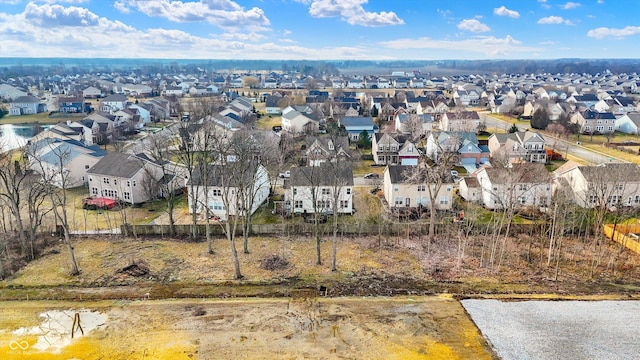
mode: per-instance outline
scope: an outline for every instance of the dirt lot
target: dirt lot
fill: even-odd
[[[300,295],[287,299],[201,300],[77,303],[56,302],[0,303],[0,358],[5,359],[191,359],[339,359],[492,359],[494,356],[472,322],[468,318],[459,302],[447,297],[327,299]],[[60,324],[58,337],[50,333],[50,322],[38,318],[38,314],[57,309],[91,310],[100,316],[95,328],[71,340],[69,332],[73,324],[71,317]],[[52,345],[40,351],[33,348],[43,335]],[[42,330],[39,334],[24,335],[24,328],[38,327]],[[80,321],[90,314],[86,311],[80,315]]]

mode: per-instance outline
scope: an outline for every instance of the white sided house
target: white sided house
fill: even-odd
[[[339,214],[353,214],[353,173],[351,167],[347,166],[340,167],[332,166],[324,163],[316,166],[291,168],[290,178],[285,181],[285,208],[288,214],[313,214],[317,213],[326,214],[332,214],[334,201],[338,201],[337,210]]]
[[[481,189],[482,203],[484,207],[494,210],[509,208],[513,209],[531,206],[542,207],[547,207],[551,204],[551,200],[553,193],[552,178],[542,163],[518,163],[505,167],[484,167],[478,170],[476,177]]]
[[[431,198],[430,193],[434,195],[435,202],[435,209],[440,210],[448,210],[452,209],[453,203],[453,182],[444,182],[436,192],[435,185],[426,183],[426,178],[418,181],[410,181],[411,173],[417,169],[416,166],[388,165],[384,171],[384,179],[383,188],[385,198],[390,208],[417,208],[424,207],[429,208],[431,203]]]
[[[247,168],[243,175],[236,174],[237,170],[232,168],[237,164],[232,162],[227,165],[210,165],[205,175],[199,168],[195,171],[192,178],[187,181],[187,187],[194,186],[195,196],[188,196],[189,212],[193,214],[194,208],[197,213],[202,214],[207,208],[209,216],[213,215],[224,221],[228,220],[226,216],[245,216],[253,214],[264,201],[268,198],[270,191],[269,175],[265,167],[259,164],[253,164]]]
[[[73,188],[87,184],[87,170],[93,166],[108,153],[97,146],[88,146],[80,142],[69,139],[64,140],[56,138],[42,138],[42,139],[29,145],[30,150],[28,158],[31,169],[42,176],[43,180],[48,183],[60,188]]]
[[[622,206],[627,207],[640,207],[640,165],[628,163],[604,163],[597,166],[576,166],[556,174],[556,181],[558,188],[564,190],[571,195],[575,204],[583,208],[606,207]]]

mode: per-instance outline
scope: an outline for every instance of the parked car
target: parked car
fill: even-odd
[[[379,178],[379,174],[375,173],[369,173],[365,175],[364,174],[364,179],[377,179]]]
[[[290,176],[290,172],[288,169],[287,171],[279,173],[279,177],[282,178],[289,178]]]
[[[459,177],[459,175],[458,171],[454,170],[452,170],[451,173],[452,177]]]

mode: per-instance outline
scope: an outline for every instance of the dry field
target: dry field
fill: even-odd
[[[0,358],[5,359],[309,359],[491,359],[495,357],[459,302],[448,297],[382,298],[339,298],[335,299],[299,296],[281,299],[133,301],[107,301],[92,303],[52,302],[0,302]],[[80,312],[81,323],[85,326],[85,334],[69,338],[75,312]],[[49,318],[38,318],[46,313]]]

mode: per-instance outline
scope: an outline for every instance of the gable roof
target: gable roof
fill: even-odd
[[[123,178],[131,178],[140,171],[145,163],[150,162],[149,158],[140,154],[135,155],[119,153],[110,153],[106,155],[87,171],[88,174],[104,175]]]
[[[339,185],[344,186],[353,186],[353,172],[351,166],[345,166],[335,167],[331,164],[323,163],[319,166],[305,167],[297,167],[290,170],[291,174],[290,178],[285,183],[285,187],[298,186],[311,186],[311,181],[315,182],[314,186],[332,186],[336,179],[340,181]]]
[[[535,184],[550,183],[552,179],[544,164],[540,163],[516,163],[508,167],[491,167],[485,168],[487,175],[492,183],[499,184],[508,184],[512,182],[516,184],[524,183],[531,184]]]

